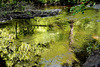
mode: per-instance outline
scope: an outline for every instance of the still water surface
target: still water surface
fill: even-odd
[[[5,41],[9,41],[14,42],[12,44],[8,44],[13,51],[19,44],[23,45],[22,48],[23,47],[24,47],[28,49],[33,48],[34,51],[32,52],[28,55],[28,53],[30,52],[26,51],[27,55],[26,53],[22,59],[26,58],[26,60],[29,56],[32,59],[34,66],[36,61],[37,62],[36,64],[37,66],[46,67],[72,67],[72,62],[73,64],[76,60],[77,63],[82,62],[75,56],[77,55],[73,52],[80,52],[84,49],[81,49],[85,46],[83,45],[89,44],[87,43],[91,40],[93,40],[93,36],[100,36],[100,17],[100,11],[98,10],[99,11],[92,9],[87,9],[83,15],[80,11],[78,14],[77,14],[73,16],[68,16],[68,14],[64,10],[60,15],[52,17],[47,17],[43,18],[37,17],[33,19],[25,20],[26,19],[19,20],[15,20],[9,21],[13,23],[8,24],[10,25],[5,24],[1,26],[0,31],[1,32],[0,39],[2,46],[3,46]],[[69,42],[70,42],[69,38],[70,32],[70,24],[68,22],[69,20],[73,20],[75,21],[74,25],[73,36],[72,34],[74,42],[72,46],[76,49],[72,50],[69,46]],[[16,34],[15,32],[16,24],[15,22],[17,22],[17,33],[18,39],[15,38]],[[76,67],[81,67],[77,64],[76,63]],[[19,66],[21,64],[16,64],[16,66]],[[25,46],[26,45],[30,48],[25,47]],[[38,56],[39,59],[36,59],[37,57]],[[32,56],[36,56],[36,57],[32,57]],[[21,54],[20,58],[22,56]],[[64,64],[67,63],[67,65]],[[29,63],[31,64],[30,61]],[[22,44],[26,44],[24,45]],[[25,50],[24,48],[23,50]],[[29,66],[31,67],[31,65]]]

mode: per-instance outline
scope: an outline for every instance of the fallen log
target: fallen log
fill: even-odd
[[[10,12],[5,15],[1,15],[0,18],[0,22],[4,22],[8,20],[17,19],[28,19],[36,17],[45,17],[54,16],[59,14],[60,11],[61,13],[61,9],[55,9],[51,10],[45,10],[47,11],[43,10],[30,10],[22,12]]]

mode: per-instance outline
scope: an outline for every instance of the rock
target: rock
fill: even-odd
[[[93,8],[98,9],[100,9],[100,4],[97,4],[93,6]]]
[[[96,20],[96,22],[100,22],[100,20]]]
[[[59,64],[56,64],[47,66],[48,67],[61,67],[63,66]]]
[[[87,59],[83,66],[84,67],[100,67],[100,50],[97,50],[93,52]]]
[[[96,9],[100,9],[100,4],[97,4],[91,7],[90,3],[89,5],[86,6],[89,7]]]

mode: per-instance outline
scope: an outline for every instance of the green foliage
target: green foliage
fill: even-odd
[[[82,4],[78,6],[75,6],[71,7],[70,12],[74,13],[72,14],[74,15],[79,12],[82,12],[83,15],[85,10],[86,10],[86,5],[84,4],[88,2],[87,1],[83,1],[85,2],[82,2]],[[94,4],[91,6],[95,5],[95,2],[92,3],[91,1],[90,3],[87,4]]]
[[[72,14],[74,15],[79,12],[80,12],[84,13],[85,7],[85,5],[79,5],[81,6],[76,6],[71,8],[70,11],[70,12],[74,13]]]
[[[43,3],[51,2],[50,3],[56,2],[61,0],[38,0],[41,1]]]

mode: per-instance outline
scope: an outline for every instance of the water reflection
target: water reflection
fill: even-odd
[[[90,20],[94,18],[90,17],[95,15],[96,12],[98,14],[99,12],[94,11],[96,10],[87,10],[84,15],[80,13],[76,14],[74,17],[75,18],[82,18],[84,19],[80,19],[74,23],[73,36],[74,43],[72,45],[75,49],[76,50],[72,50],[69,46],[69,41],[70,24],[68,22],[69,20],[65,17],[65,13],[64,15],[62,14],[54,17],[44,18],[40,18],[40,17],[28,20],[22,19],[24,20],[12,20],[12,22],[18,22],[17,28],[17,35],[19,39],[15,39],[15,28],[16,24],[14,23],[9,24],[11,25],[0,27],[0,47],[5,46],[3,45],[9,46],[11,50],[15,51],[15,49],[19,50],[19,47],[21,51],[19,52],[23,51],[21,55],[21,52],[19,56],[17,56],[19,53],[17,51],[13,54],[8,55],[9,59],[12,55],[12,57],[9,61],[14,58],[13,57],[13,56],[16,57],[16,56],[20,58],[24,53],[25,59],[30,61],[28,65],[27,63],[27,66],[31,64],[36,65],[39,67],[39,64],[42,67],[72,67],[72,63],[75,62],[79,63],[80,61],[77,59],[75,53],[74,55],[74,51],[79,52],[84,51],[83,49],[82,49],[84,45],[88,45],[88,41],[89,42],[94,40],[95,39],[99,41],[100,31],[100,25],[99,20],[95,21],[95,19],[99,19],[100,17],[96,18],[95,16],[93,21]],[[19,66],[24,65],[19,62],[16,66],[18,65]],[[82,56],[83,55],[78,55],[79,53],[76,55],[78,56]],[[97,37],[92,37],[94,36],[99,36]],[[52,25],[50,28],[49,25]],[[89,15],[88,17],[87,19],[87,15]],[[21,59],[17,59],[15,60],[19,60]],[[69,17],[70,19],[72,18],[70,17]],[[89,44],[90,46],[91,44],[91,43]],[[92,46],[94,44],[93,42]],[[22,61],[23,63],[25,62],[23,61]],[[75,66],[77,67],[79,65]],[[26,47],[28,46],[29,48]],[[97,22],[99,23],[96,23]],[[95,48],[95,45],[94,46]],[[24,51],[25,50],[27,51]]]

